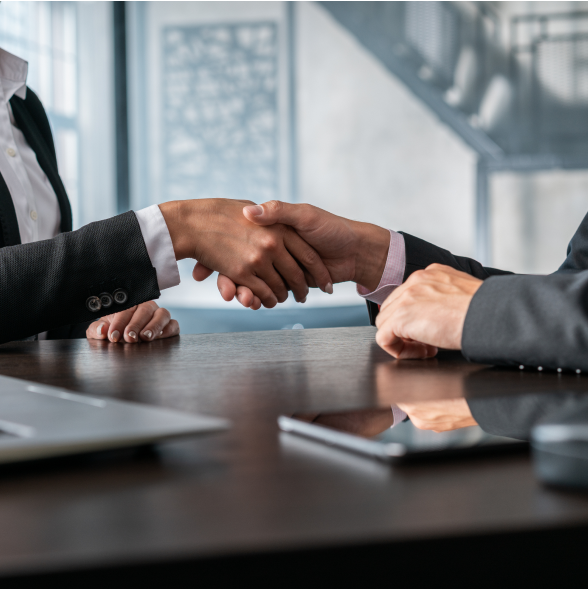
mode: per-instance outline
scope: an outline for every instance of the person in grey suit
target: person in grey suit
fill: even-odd
[[[273,201],[261,205],[244,207],[244,215],[251,221],[265,226],[278,222],[292,226],[322,257],[334,282],[353,281],[358,284],[358,292],[367,299],[372,324],[378,327],[376,338],[379,345],[395,358],[427,358],[436,355],[438,348],[460,350],[466,359],[479,363],[581,372],[588,370],[588,214],[582,221],[567,249],[567,255],[560,268],[551,275],[521,275],[486,267],[469,258],[461,257],[409,234],[393,232],[374,225],[347,220],[307,204],[295,205]],[[449,429],[477,424],[470,405],[463,399],[401,407],[411,418],[426,429]],[[220,274],[219,289],[226,300],[237,294],[243,306],[256,305],[254,294]]]
[[[353,281],[361,285],[358,290],[368,301],[372,322],[378,327],[377,340],[380,346],[396,358],[423,358],[435,355],[438,348],[460,350],[468,360],[482,363],[579,371],[588,370],[588,214],[582,221],[568,247],[567,256],[558,270],[550,275],[520,275],[483,266],[473,259],[457,256],[444,249],[405,233],[395,234],[393,243],[390,238],[390,231],[374,225],[347,220],[307,204],[295,205],[273,201],[261,205],[244,207],[244,215],[254,223],[266,225],[278,222],[292,226],[322,257],[334,282]],[[219,276],[220,290],[238,289],[244,302],[251,302],[246,290]],[[383,283],[399,265],[391,249],[401,249],[401,271],[396,282]]]

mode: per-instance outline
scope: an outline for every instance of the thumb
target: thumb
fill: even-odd
[[[277,223],[288,225],[296,229],[304,229],[306,215],[304,214],[306,209],[304,205],[297,205],[280,201],[274,200],[260,205],[251,205],[243,208],[243,215],[250,221],[258,225],[271,225]]]

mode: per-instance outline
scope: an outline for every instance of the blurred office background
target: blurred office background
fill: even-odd
[[[476,257],[487,264],[519,272],[546,273],[555,270],[564,258],[567,243],[588,208],[588,2],[9,2],[0,4],[0,46],[29,60],[29,83],[47,106],[55,135],[61,172],[72,201],[76,226],[165,200],[216,196],[264,201],[273,198],[314,204],[341,215],[412,233],[460,254]],[[191,280],[192,263],[181,263],[182,285],[164,292],[161,301],[179,319],[184,333],[356,325],[368,324],[365,307],[352,284],[336,285],[333,296],[314,291],[303,306],[290,301],[274,309],[254,312],[221,301],[214,278],[198,285]]]

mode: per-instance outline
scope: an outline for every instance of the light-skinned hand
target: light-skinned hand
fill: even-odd
[[[399,403],[396,405],[408,415],[413,425],[419,429],[428,430],[439,432],[449,431],[466,427],[478,425],[473,417],[467,402],[464,398],[454,398],[456,399],[433,400],[420,402],[404,403]]]
[[[391,293],[382,306],[379,314],[376,319],[377,332],[376,341],[383,349],[395,358],[427,358],[436,355],[438,347],[453,350],[460,350],[464,323],[470,303],[478,288],[482,285],[482,281],[468,274],[440,264],[432,264],[425,269],[415,272],[400,286]]]
[[[163,203],[160,207],[169,231],[177,260],[191,258],[198,260],[193,272],[194,279],[198,281],[206,279],[213,271],[217,271],[235,283],[244,286],[263,306],[272,307],[288,298],[288,289],[292,290],[297,301],[304,302],[308,293],[308,287],[304,272],[324,291],[332,290],[332,281],[328,271],[317,252],[290,227],[280,224],[264,227],[250,222],[243,214],[243,205],[255,205],[249,201],[224,199],[202,199]]]
[[[105,316],[92,323],[88,328],[86,334],[88,339],[108,340],[115,343],[122,342],[133,344],[178,336],[180,332],[178,321],[172,319],[168,310],[160,307],[153,301],[149,301],[120,312]]]
[[[292,204],[279,201],[270,201],[260,205],[252,204],[243,208],[243,216],[252,223],[262,226],[271,226],[275,224],[284,224],[294,229],[298,235],[316,251],[324,263],[334,283],[353,281],[371,290],[376,290],[386,263],[390,238],[389,231],[375,225],[349,220],[308,204]],[[235,295],[243,306],[258,309],[261,301],[244,283],[234,280],[225,273],[219,273],[218,282],[219,291],[225,300],[231,300]],[[318,285],[313,276],[306,272],[306,281],[311,288]],[[330,289],[321,289],[332,294],[332,284]]]

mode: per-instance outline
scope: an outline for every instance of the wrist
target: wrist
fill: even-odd
[[[194,205],[196,201],[188,200],[190,201],[171,201],[158,205],[166,223],[171,239],[176,259],[178,261],[182,259],[195,257],[195,232],[190,218],[193,214]]]
[[[386,265],[390,243],[390,231],[384,228],[368,223],[354,222],[354,230],[358,239],[358,244],[355,262],[355,273],[353,281],[372,292],[377,289]]]

